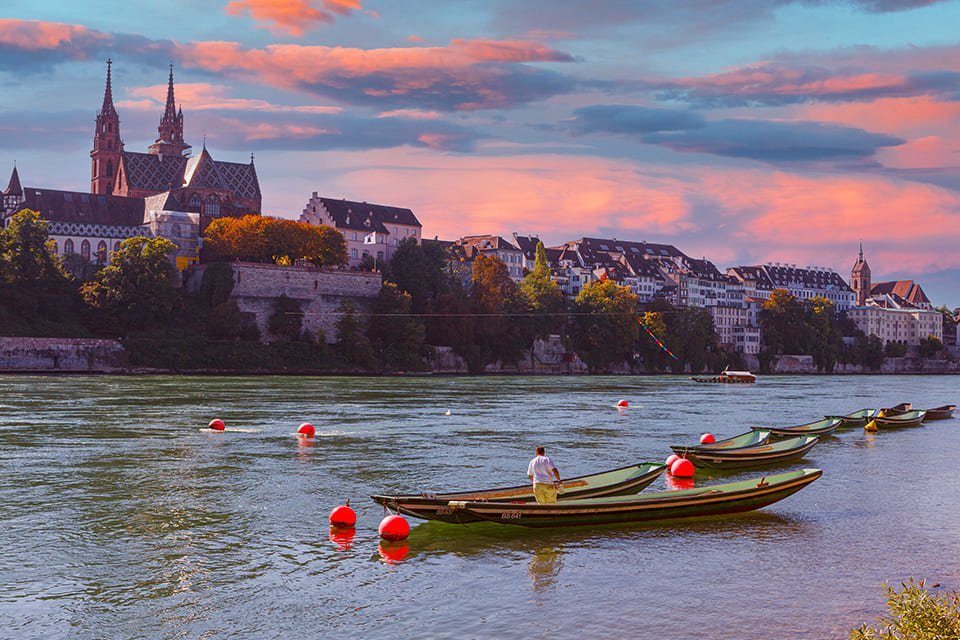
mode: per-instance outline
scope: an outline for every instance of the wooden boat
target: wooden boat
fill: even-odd
[[[716,376],[711,376],[707,377],[697,376],[691,377],[691,380],[702,383],[756,383],[756,376],[748,371],[731,371],[725,370]]]
[[[895,416],[903,414],[912,410],[912,403],[901,403],[892,407],[881,409],[881,411],[886,417]]]
[[[423,519],[457,523],[470,522],[471,515],[460,511],[454,512],[448,506],[449,501],[495,501],[516,504],[535,502],[531,484],[513,487],[449,493],[425,493],[417,495],[401,495],[397,496],[379,495],[371,496],[373,500],[395,511]],[[634,494],[643,490],[665,471],[666,465],[657,463],[640,463],[599,473],[571,478],[563,481],[563,490],[557,498],[561,501]]]
[[[611,497],[565,501],[554,504],[485,502],[479,501],[450,501],[448,507],[453,511],[468,516],[474,521],[478,519],[497,523],[531,527],[595,526],[611,524],[641,523],[673,519],[719,515],[755,510],[784,499],[815,481],[823,472],[819,469],[805,469],[736,482],[684,490],[659,492],[626,497]]]
[[[953,414],[956,409],[956,405],[944,405],[942,406],[926,410],[924,421],[948,419],[953,417]]]
[[[703,467],[715,469],[737,469],[762,466],[793,461],[802,458],[819,441],[819,437],[814,435],[805,435],[785,439],[762,445],[720,451],[698,450],[688,450],[685,457],[691,461],[695,467]]]
[[[739,449],[746,447],[750,447],[767,444],[770,434],[768,430],[758,428],[751,431],[729,438],[717,441],[711,444],[705,444],[685,446],[671,446],[671,448],[677,455],[683,455],[689,451],[697,451],[701,450],[710,451]]]
[[[876,431],[880,428],[886,428],[909,427],[919,426],[923,421],[927,412],[923,410],[912,410],[901,414],[892,416],[883,416],[883,412],[866,425],[864,429],[870,431]]]
[[[775,436],[786,436],[809,435],[825,436],[831,434],[842,424],[842,418],[825,418],[814,422],[788,427],[755,427],[752,429],[766,431]]]
[[[871,420],[875,418],[879,413],[879,409],[872,409],[866,408],[843,415],[829,415],[825,418],[837,418],[841,419],[840,427],[863,427]]]

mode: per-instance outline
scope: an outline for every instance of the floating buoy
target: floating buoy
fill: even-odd
[[[864,427],[865,431],[872,432],[877,432],[878,428],[875,420],[870,420]]]
[[[309,437],[313,437],[316,431],[314,426],[309,423],[304,423],[299,426],[297,431],[298,435]]]
[[[357,517],[353,509],[349,505],[349,499],[345,504],[335,507],[330,514],[329,519],[330,524],[335,527],[348,528],[352,528],[356,525]]]
[[[410,550],[409,545],[404,542],[394,542],[382,541],[378,546],[378,552],[385,562],[389,564],[397,564],[405,559]]]
[[[666,459],[665,464],[667,468],[667,472],[669,473],[673,463],[680,458],[677,454],[672,454]]]
[[[715,443],[715,437],[710,433],[703,433],[700,438],[700,444],[711,444]]]
[[[386,540],[394,542],[405,540],[408,536],[410,532],[410,527],[408,522],[401,515],[388,515],[381,520],[378,530],[380,537]]]
[[[628,408],[629,404],[627,400],[626,399],[622,399],[615,405],[619,408]]]
[[[225,423],[220,419],[213,419],[208,423],[208,428],[212,430],[223,431],[225,430]]]
[[[451,414],[451,410],[447,409],[444,415],[446,416],[450,416]]]
[[[673,462],[670,472],[672,476],[680,478],[692,478],[695,474],[695,468],[693,464],[690,460],[684,458],[680,458]]]

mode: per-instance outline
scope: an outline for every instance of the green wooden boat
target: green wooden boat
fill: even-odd
[[[892,407],[890,407],[881,409],[881,412],[887,417],[901,415],[908,412],[912,410],[912,403],[901,403]]]
[[[956,405],[946,405],[926,410],[926,414],[923,421],[925,421],[949,419],[953,417],[953,414],[956,409]]]
[[[879,409],[872,409],[866,408],[844,415],[829,415],[825,418],[837,418],[841,419],[840,427],[863,427],[871,420],[875,418],[879,413]]]
[[[819,469],[805,469],[736,482],[684,490],[659,492],[627,497],[610,497],[580,500],[569,500],[552,504],[523,503],[517,504],[471,501],[450,501],[448,505],[451,510],[469,515],[473,518],[498,523],[529,527],[595,526],[613,524],[642,523],[683,518],[711,516],[755,510],[784,499],[815,481],[823,472]]]
[[[867,431],[875,431],[879,428],[887,428],[912,427],[921,425],[927,412],[923,410],[912,410],[904,413],[892,416],[878,416],[864,427]]]
[[[477,519],[464,512],[451,510],[447,504],[451,501],[496,501],[511,504],[535,502],[532,486],[528,484],[521,486],[449,493],[425,493],[417,495],[401,495],[397,496],[379,495],[370,496],[373,500],[392,510],[422,519],[458,523],[468,522]],[[648,486],[666,470],[666,465],[658,463],[640,463],[599,473],[566,479],[562,483],[563,490],[557,498],[561,501],[633,494],[638,493]]]
[[[767,444],[722,451],[690,450],[685,455],[695,466],[716,469],[738,469],[763,466],[788,462],[800,459],[819,442],[819,437],[814,435],[805,435],[783,439]]]
[[[788,427],[754,427],[755,430],[769,431],[772,435],[779,436],[814,435],[821,436],[829,435],[834,432],[842,423],[842,418],[825,418],[814,422]]]
[[[706,444],[683,446],[671,446],[671,449],[678,455],[683,455],[689,451],[698,451],[703,450],[707,451],[728,450],[750,447],[767,444],[770,436],[770,432],[763,428],[755,428],[757,429],[710,444]]]

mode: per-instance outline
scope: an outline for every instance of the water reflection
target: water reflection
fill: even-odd
[[[356,534],[356,528],[344,528],[331,526],[329,532],[329,540],[341,551],[347,551],[352,548]]]
[[[680,478],[667,475],[664,478],[667,489],[672,491],[696,488],[695,478]]]
[[[527,571],[531,579],[533,592],[538,594],[550,589],[555,583],[563,564],[563,552],[558,546],[544,546],[534,551],[528,564]]]
[[[382,539],[378,545],[378,553],[385,563],[393,565],[400,564],[410,554],[410,547],[408,543],[404,541],[400,542],[390,542]]]

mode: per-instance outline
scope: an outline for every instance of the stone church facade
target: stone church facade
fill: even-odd
[[[91,160],[91,184],[89,193],[22,186],[16,166],[3,196],[0,216],[4,225],[18,210],[31,209],[41,213],[59,254],[79,256],[80,260],[100,265],[108,264],[110,251],[116,250],[123,239],[139,235],[170,238],[178,247],[174,261],[181,270],[198,260],[199,236],[211,219],[224,216],[260,215],[262,198],[258,179],[252,156],[248,164],[215,160],[204,145],[199,155],[190,156],[191,146],[184,141],[184,118],[182,110],[176,106],[172,64],[169,75],[165,108],[158,127],[158,137],[145,153],[126,150],[121,136],[120,119],[113,102],[111,69],[112,61],[108,60],[103,103],[96,119]]]

